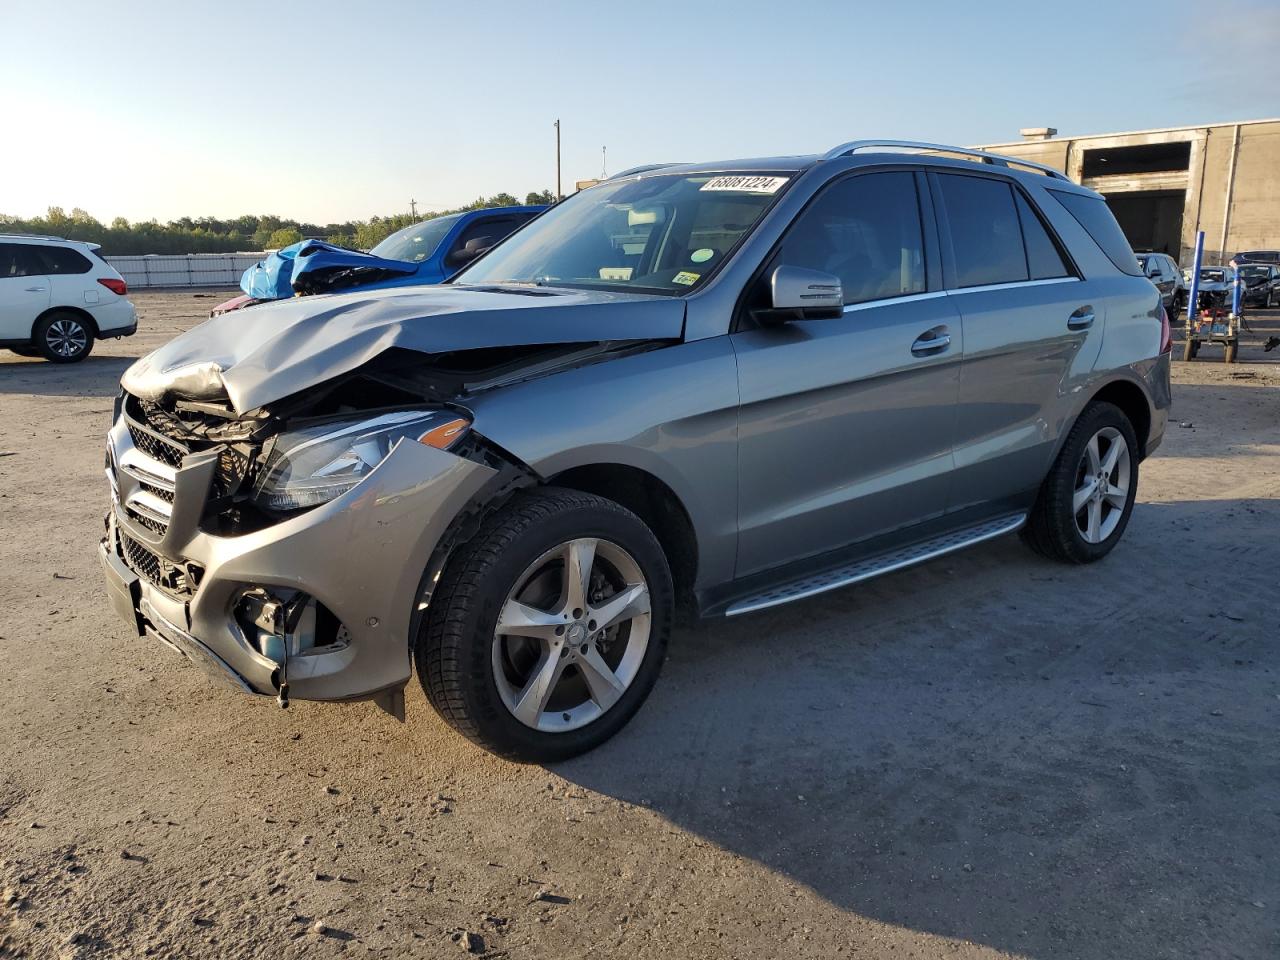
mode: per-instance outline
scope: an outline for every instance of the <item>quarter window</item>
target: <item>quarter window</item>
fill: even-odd
[[[815,269],[841,278],[846,305],[924,292],[926,288],[922,232],[915,180],[910,172],[887,172],[850,177],[827,188],[800,217],[785,238],[774,263]]]
[[[967,287],[1023,281],[1029,280],[1028,264],[1012,187],[1004,181],[972,176],[943,174],[938,176],[944,200],[956,266],[956,286]]]
[[[1032,280],[1062,278],[1070,275],[1060,250],[1044,224],[1020,191],[1014,191],[1026,249],[1028,271]],[[1155,261],[1158,266],[1161,260],[1158,256]]]

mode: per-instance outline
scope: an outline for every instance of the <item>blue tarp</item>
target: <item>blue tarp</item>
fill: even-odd
[[[418,264],[376,257],[318,240],[304,240],[272,253],[244,272],[240,286],[246,295],[258,300],[272,300],[293,297],[296,279],[307,273],[329,268],[377,268],[405,275],[416,272]]]

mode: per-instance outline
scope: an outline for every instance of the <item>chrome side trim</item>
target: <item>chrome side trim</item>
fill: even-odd
[[[970,287],[948,288],[945,292],[951,296],[990,291],[1050,285],[1057,284],[1083,282],[1077,277],[1056,278],[991,284]]]
[[[942,556],[1015,531],[1025,523],[1026,514],[998,518],[954,533],[941,535],[901,549],[788,583],[732,605],[725,612],[726,618],[770,608],[844,587]]]
[[[843,306],[843,312],[847,313],[889,305],[935,299],[945,296],[947,291],[942,290],[924,293],[904,295],[900,296],[883,298]]]
[[[942,290],[877,299],[844,306],[842,312],[847,313],[889,305],[933,299],[945,296],[953,296],[973,293],[1075,282],[1082,282],[1077,276],[1059,278],[1001,283],[969,287],[946,288]]]

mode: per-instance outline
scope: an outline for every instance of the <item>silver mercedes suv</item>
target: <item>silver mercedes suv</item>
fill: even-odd
[[[1141,461],[1161,442],[1170,400],[1168,317],[1102,198],[1051,169],[1001,156],[929,144],[859,140],[821,155],[640,168],[611,178],[554,206],[442,286],[307,297],[209,320],[139,361],[125,373],[106,455],[112,502],[100,551],[112,604],[139,633],[164,642],[246,693],[317,700],[371,699],[403,718],[403,690],[415,668],[431,704],[461,733],[500,755],[540,762],[596,747],[630,720],[655,683],[675,616],[735,617],[832,590],[1018,530],[1037,552],[1071,564],[1100,560],[1117,544],[1131,515]]]

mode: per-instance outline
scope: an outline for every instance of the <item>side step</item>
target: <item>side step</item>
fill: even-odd
[[[916,543],[891,552],[878,555],[791,581],[735,603],[725,611],[727,617],[754,612],[844,587],[904,568],[1016,531],[1026,520],[1025,513],[1002,517]]]

